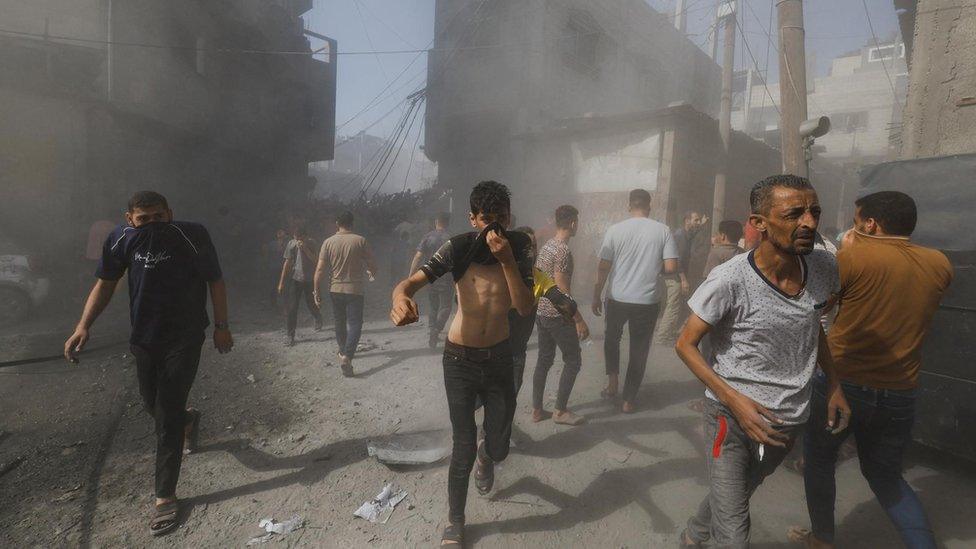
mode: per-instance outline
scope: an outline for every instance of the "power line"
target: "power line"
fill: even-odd
[[[742,40],[749,57],[752,59],[755,70],[759,73],[759,67],[758,62],[752,52],[746,36],[741,31],[741,27],[739,22],[739,18],[733,15],[731,16],[742,35]],[[762,83],[765,90],[778,114],[782,116],[778,106],[776,104],[768,87],[766,75],[762,73]],[[751,89],[746,91],[750,96],[747,100],[751,99]]]
[[[873,39],[876,48],[880,49],[880,44],[876,35],[867,5],[865,0],[862,0],[862,4]],[[893,99],[897,101],[897,93],[884,60],[884,56],[881,56],[880,60],[893,95]]]
[[[365,18],[360,8],[360,4],[359,0],[353,0],[353,4],[356,9],[362,27],[366,38],[367,38],[367,42],[372,50],[376,51],[375,45],[374,45],[367,27],[365,23]],[[377,52],[374,56],[380,69],[385,79],[389,77]]]

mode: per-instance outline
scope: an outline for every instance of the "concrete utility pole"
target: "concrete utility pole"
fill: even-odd
[[[724,220],[726,196],[726,181],[729,168],[729,160],[731,141],[731,104],[736,26],[736,0],[731,0],[719,9],[724,27],[724,45],[722,75],[722,87],[719,120],[719,131],[722,144],[722,148],[714,183],[712,222],[713,232],[717,231],[718,223]]]
[[[800,124],[807,119],[807,97],[805,47],[805,37],[802,0],[777,0],[780,52],[779,65],[781,118],[780,125],[783,172],[807,177],[808,173],[800,130]]]
[[[675,10],[675,21],[674,21],[676,29],[682,33],[686,33],[686,15],[685,0],[677,0]]]

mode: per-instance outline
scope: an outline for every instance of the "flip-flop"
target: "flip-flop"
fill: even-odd
[[[443,531],[441,539],[440,547],[452,547],[460,549],[464,548],[463,524],[450,523]]]
[[[201,414],[198,410],[191,408],[187,409],[187,413],[190,417],[189,425],[191,429],[184,439],[184,454],[190,454],[196,452],[199,446],[199,429]]]
[[[178,525],[178,520],[179,506],[178,501],[174,500],[159,505],[155,505],[153,516],[150,521],[150,532],[152,536],[157,537],[170,533],[176,529]]]

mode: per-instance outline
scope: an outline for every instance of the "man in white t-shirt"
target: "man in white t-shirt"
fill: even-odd
[[[601,316],[603,309],[603,291],[609,280],[606,295],[606,329],[604,347],[608,384],[601,394],[604,398],[616,397],[619,382],[620,344],[624,326],[629,323],[630,345],[628,368],[622,393],[622,410],[626,413],[634,413],[637,392],[642,382],[661,297],[657,284],[659,274],[674,274],[679,270],[678,251],[668,226],[649,218],[651,197],[646,190],[636,189],[630,192],[629,201],[630,218],[611,226],[605,235],[599,254],[598,276],[593,295],[592,309],[595,316]]]
[[[838,381],[819,319],[840,286],[836,262],[829,252],[813,249],[821,210],[816,192],[807,179],[792,175],[776,175],[755,184],[750,195],[752,211],[749,222],[762,236],[758,248],[736,256],[713,270],[687,303],[692,312],[675,346],[678,355],[707,388],[703,412],[708,449],[706,459],[710,490],[680,538],[683,546],[695,547],[707,543],[723,547],[747,547],[749,543],[749,499],[756,489],[782,462],[807,419],[813,378],[818,363],[830,380],[828,425],[810,425],[839,432],[846,428],[851,413]],[[712,347],[707,359],[699,350],[698,344],[707,333]]]

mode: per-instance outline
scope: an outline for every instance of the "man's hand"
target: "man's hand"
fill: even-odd
[[[702,215],[699,221],[698,226],[700,227],[704,226],[708,223],[709,219],[707,215]]]
[[[494,231],[489,231],[486,235],[486,242],[491,252],[498,261],[504,265],[515,264],[515,258],[509,241],[500,232]]]
[[[602,316],[603,310],[603,305],[602,301],[597,294],[592,301],[591,306],[591,310],[594,315],[598,317]]]
[[[685,279],[680,280],[680,291],[682,296],[688,297],[691,292],[690,283]]]
[[[390,317],[395,326],[403,326],[419,321],[419,311],[416,302],[412,299],[403,295],[394,301],[393,306],[391,310]]]
[[[218,328],[213,331],[213,339],[215,348],[222,354],[229,353],[233,346],[234,342],[230,330],[225,328],[224,329]]]
[[[576,331],[579,340],[582,341],[586,340],[590,335],[590,331],[586,322],[581,318],[575,322]]]
[[[754,441],[772,446],[785,447],[788,437],[774,429],[771,424],[782,424],[782,420],[777,417],[764,407],[741,393],[735,392],[726,404],[745,433]]]
[[[322,302],[322,298],[320,292],[317,290],[313,290],[313,297],[314,301],[317,306],[321,306]]]
[[[78,363],[79,360],[77,356],[83,349],[89,339],[89,331],[84,328],[78,327],[70,337],[66,341],[64,347],[64,357],[71,363]]]
[[[285,285],[283,284],[279,284],[277,290],[279,295],[283,295],[285,291]]]
[[[840,383],[832,383],[828,390],[827,422],[826,429],[835,435],[842,432],[848,427],[852,412],[841,387]]]

